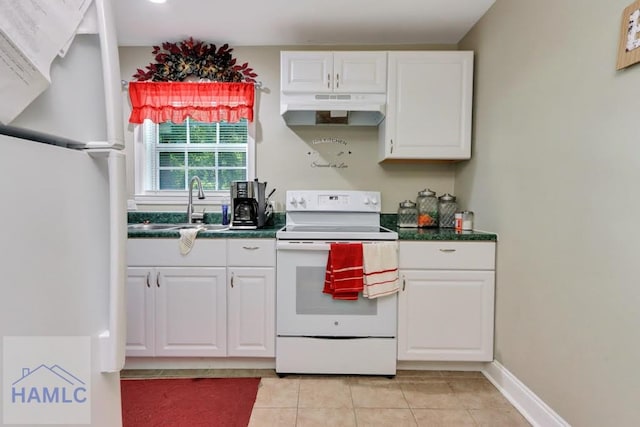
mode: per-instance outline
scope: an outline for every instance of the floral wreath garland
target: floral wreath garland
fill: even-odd
[[[232,50],[227,43],[218,48],[213,44],[209,44],[198,41],[190,38],[177,43],[164,42],[161,46],[153,46],[152,54],[154,54],[156,63],[150,63],[146,68],[147,72],[138,68],[133,77],[139,81],[183,81],[189,78],[201,79],[218,82],[239,82],[256,83],[257,74],[246,63],[236,66],[236,59],[232,57]]]

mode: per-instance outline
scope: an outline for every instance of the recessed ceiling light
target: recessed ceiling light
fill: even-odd
[[[153,3],[160,4],[166,3],[166,0],[148,0]]]

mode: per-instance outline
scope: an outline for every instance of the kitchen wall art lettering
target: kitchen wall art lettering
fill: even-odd
[[[636,0],[624,9],[622,16],[618,54],[616,69],[621,69],[627,67],[640,61],[640,0]]]
[[[348,168],[348,158],[354,153],[349,149],[347,141],[337,138],[319,138],[311,140],[311,144],[315,149],[307,152],[307,155],[311,157],[310,167],[315,168],[335,168],[339,169]]]

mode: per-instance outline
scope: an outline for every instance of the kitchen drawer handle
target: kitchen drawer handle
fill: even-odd
[[[449,253],[455,252],[456,250],[457,249],[446,248],[444,249],[439,249],[440,252]]]
[[[256,250],[260,248],[257,246],[243,246],[243,249],[250,250]]]

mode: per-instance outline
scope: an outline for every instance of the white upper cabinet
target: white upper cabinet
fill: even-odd
[[[374,51],[370,52],[350,51],[337,52],[323,51],[282,51],[281,56],[281,91],[287,93],[382,93],[386,91],[387,78],[386,73],[387,59],[387,52]]]
[[[471,140],[473,77],[473,51],[397,51],[388,53],[388,69],[387,108],[385,120],[380,124],[379,161],[391,159],[435,159],[450,160],[469,159],[471,154],[470,147]]]

